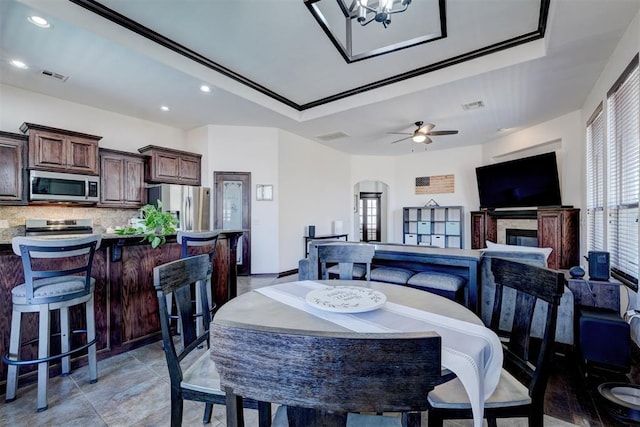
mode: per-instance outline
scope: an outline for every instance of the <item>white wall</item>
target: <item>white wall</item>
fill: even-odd
[[[280,205],[279,228],[280,256],[279,271],[286,271],[297,268],[299,259],[304,257],[304,246],[303,237],[306,233],[306,225],[316,225],[316,235],[331,234],[333,220],[343,221],[344,231],[348,232],[353,229],[351,215],[353,206],[352,195],[353,186],[350,181],[350,156],[288,132],[279,131],[279,163]],[[353,239],[352,233],[349,237]]]
[[[381,181],[389,185],[389,200],[387,213],[388,217],[387,241],[393,243],[402,243],[402,208],[409,206],[423,206],[432,198],[440,205],[463,205],[465,210],[464,232],[465,236],[464,248],[470,248],[470,237],[468,227],[470,223],[469,212],[478,208],[479,203],[475,178],[475,167],[480,166],[481,149],[479,145],[465,147],[442,150],[428,151],[405,156],[395,157],[352,156],[352,170],[351,179],[354,184],[363,181]],[[454,193],[443,194],[415,195],[415,177],[454,174]]]
[[[223,126],[205,126],[206,132],[201,128],[189,134],[194,138],[189,140],[190,147],[206,147],[204,158],[207,163],[202,169],[206,171],[202,181],[213,187],[213,172],[251,172],[251,196],[250,200],[251,218],[251,274],[278,273],[279,255],[278,224],[279,207],[278,162],[278,132],[275,128]],[[255,189],[257,184],[274,184],[274,201],[256,201],[256,193]]]
[[[20,133],[19,128],[23,122],[33,123],[63,129],[75,131],[104,137],[99,141],[100,147],[138,153],[136,149],[149,145],[157,145],[185,150],[186,134],[182,129],[142,120],[119,114],[43,95],[6,85],[0,84],[0,130],[9,132]]]
[[[551,151],[556,151],[560,178],[562,201],[563,205],[572,205],[577,208],[583,208],[582,185],[584,178],[584,135],[580,120],[581,114],[579,110],[560,117],[502,137],[488,143],[483,144],[482,149],[483,164],[488,164],[526,157]]]

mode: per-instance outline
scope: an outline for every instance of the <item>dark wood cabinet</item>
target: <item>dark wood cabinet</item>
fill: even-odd
[[[486,247],[485,241],[497,242],[498,219],[508,219],[512,221],[520,219],[537,219],[537,231],[538,247],[553,248],[547,262],[550,269],[567,269],[580,264],[579,259],[580,248],[579,243],[579,220],[580,210],[572,208],[540,208],[534,211],[479,211],[471,212],[471,249],[481,249]]]
[[[490,217],[488,211],[478,211],[474,212],[471,212],[471,249],[480,249],[485,247],[485,241],[488,240],[493,242],[497,242],[497,221]]]
[[[26,164],[27,147],[28,137],[23,135],[5,132],[0,131],[0,204],[11,204],[18,205],[27,203]]]
[[[199,154],[150,145],[139,149],[139,153],[149,156],[145,170],[145,181],[151,183],[158,183],[181,184],[198,186],[201,185],[201,155]]]
[[[175,242],[175,238],[162,247],[153,249],[137,235],[124,238],[104,238],[94,257],[91,276],[95,278],[94,299],[98,354],[100,359],[124,352],[160,339],[159,310],[157,297],[153,284],[153,267],[181,258],[181,246]],[[237,295],[237,243],[243,232],[222,231],[217,243],[212,279],[212,288],[215,301],[218,307]],[[0,276],[6,280],[0,280],[0,355],[7,351],[11,327],[12,307],[11,290],[24,281],[23,267],[20,257],[14,254],[10,244],[0,244]],[[22,343],[38,335],[37,314],[25,312],[22,323]],[[20,387],[36,381],[37,365],[28,365],[20,368]],[[70,312],[71,327],[77,329],[83,325],[84,309],[75,306]],[[51,348],[52,354],[59,353],[59,339],[53,335],[59,333],[57,312],[53,313]],[[37,358],[37,346],[26,345],[21,348],[23,358]],[[81,352],[72,357],[73,368],[86,363],[86,353]],[[5,392],[6,368],[0,360],[0,394]],[[50,367],[51,376],[60,374],[60,364],[54,361]],[[194,253],[206,253],[209,247],[194,248]]]
[[[137,208],[146,203],[146,192],[144,186],[144,171],[146,156],[114,150],[106,149],[99,149],[100,165],[100,179],[101,183],[100,200],[100,206],[111,207]]]
[[[113,323],[110,332],[110,338],[112,342],[117,343],[125,349],[132,348],[137,341],[158,336],[160,330],[158,301],[153,284],[153,267],[180,258],[180,246],[174,243],[163,246],[160,250],[151,248],[149,244],[141,244],[130,245],[125,243],[123,246],[113,248],[120,251],[120,258],[116,261],[110,263],[110,270],[109,279],[111,286],[111,295],[112,307],[110,315]]]
[[[548,259],[548,267],[554,269],[567,269],[580,264],[579,255],[580,250],[579,243],[579,209],[539,209],[537,217],[538,225],[538,247],[551,247],[553,250]]]
[[[28,123],[24,123],[19,129],[24,133],[28,133],[29,139],[29,168],[34,169],[93,175],[99,175],[98,143],[101,137],[77,132]]]

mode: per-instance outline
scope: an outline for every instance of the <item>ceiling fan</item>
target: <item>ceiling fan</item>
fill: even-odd
[[[411,133],[406,133],[388,132],[389,134],[406,135],[410,135],[395,141],[391,142],[392,144],[409,139],[412,139],[414,142],[428,144],[432,142],[430,136],[449,135],[453,135],[458,133],[458,130],[446,130],[440,131],[432,130],[436,125],[428,123],[426,124],[422,121],[418,121],[414,123],[417,128]]]

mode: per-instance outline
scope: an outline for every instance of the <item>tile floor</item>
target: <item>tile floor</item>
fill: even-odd
[[[86,367],[80,368],[67,377],[57,377],[49,379],[49,410],[39,413],[35,412],[36,384],[19,389],[18,398],[9,405],[0,399],[0,426],[168,426],[170,417],[170,391],[168,374],[161,344],[157,342],[99,362],[99,381],[95,384],[88,384]],[[586,426],[601,426],[598,421],[590,422],[588,417],[571,417],[561,405],[552,405],[561,412],[545,416],[545,426],[560,427],[577,425]],[[252,289],[282,281],[296,280],[296,275],[277,280],[270,276],[254,276],[249,278],[241,277],[239,281],[239,293]],[[186,401],[184,407],[183,426],[202,425],[204,404]],[[576,391],[575,387],[567,389],[560,389],[567,386],[566,382],[556,380],[556,394],[553,400],[569,401],[567,395]],[[215,404],[211,427],[225,426],[225,407]],[[245,409],[245,421],[247,426],[257,426],[257,411]],[[502,426],[526,426],[525,420],[508,420],[498,424]],[[471,421],[444,424],[450,426],[471,426]],[[562,420],[581,420],[576,425]],[[423,423],[426,427],[426,414]]]

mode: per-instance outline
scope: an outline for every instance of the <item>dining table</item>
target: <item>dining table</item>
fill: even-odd
[[[218,349],[225,346],[223,340],[241,340],[237,334],[219,334],[220,329],[229,328],[256,331],[265,334],[325,335],[351,333],[357,336],[361,334],[386,334],[433,331],[441,336],[441,367],[444,372],[451,372],[460,379],[469,397],[474,416],[474,426],[481,426],[483,421],[484,402],[494,390],[499,380],[503,357],[501,343],[496,334],[484,325],[478,316],[462,305],[441,296],[404,286],[370,281],[332,280],[303,280],[262,287],[240,295],[221,306],[212,320],[211,353],[214,361],[219,362],[221,357],[230,358],[232,354],[220,354]],[[272,352],[274,361],[285,351],[294,351],[287,348],[273,348]],[[237,349],[248,348],[259,343],[243,342]],[[225,386],[225,371],[220,369],[221,386]],[[254,375],[260,376],[258,366]],[[368,295],[361,299],[361,293]],[[243,357],[238,353],[238,361]],[[242,361],[250,364],[251,360]]]

